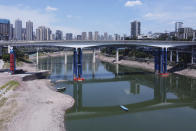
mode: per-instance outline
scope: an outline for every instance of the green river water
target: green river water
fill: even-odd
[[[182,76],[176,75],[173,74],[166,78],[162,78],[154,74],[144,70],[121,66],[119,65],[114,65],[96,60],[96,64],[92,64],[92,54],[83,54],[83,76],[86,81],[78,83],[72,81],[73,75],[72,56],[68,56],[68,64],[64,65],[64,57],[50,57],[39,60],[39,69],[47,69],[52,71],[50,78],[56,88],[66,87],[66,89],[63,93],[70,95],[75,99],[75,104],[72,109],[68,110],[65,118],[66,122],[65,124],[67,131],[196,131],[196,80]],[[130,110],[127,112],[123,111],[120,107],[122,104]],[[63,82],[58,80],[69,80]]]

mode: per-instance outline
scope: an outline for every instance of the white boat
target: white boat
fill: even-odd
[[[125,111],[128,111],[128,107],[127,109],[126,107],[122,105],[119,107]]]
[[[65,87],[61,87],[63,88],[57,88],[57,91],[63,91],[67,88]]]

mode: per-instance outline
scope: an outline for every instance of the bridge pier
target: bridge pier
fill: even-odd
[[[116,52],[116,63],[120,62],[119,61],[119,49],[117,47]]]
[[[194,61],[194,50],[192,46],[191,60],[191,64],[195,64]]]
[[[91,62],[96,63],[96,53],[94,48],[93,51],[93,61]]]
[[[173,51],[170,51],[170,62],[174,61],[173,60]]]
[[[155,50],[154,62],[155,66],[155,73],[158,74],[160,73],[160,51],[159,50]]]
[[[73,56],[74,54],[73,59],[73,71],[74,79],[73,77],[74,81],[82,81],[85,79],[83,78],[82,77],[82,49],[80,48],[76,49],[75,47],[74,51]]]
[[[119,64],[116,64],[116,74],[118,77],[119,71]]]
[[[64,62],[66,66],[67,64],[67,53],[65,51]]]
[[[92,77],[94,80],[95,76],[96,68],[96,64],[94,62],[92,65]]]
[[[179,63],[179,53],[180,52],[176,51],[176,63]]]
[[[15,57],[14,48],[9,46],[8,48],[10,55],[10,70],[11,74],[14,74],[16,69],[16,64]]]
[[[36,56],[36,63],[38,67],[39,61],[39,49],[37,49]]]
[[[159,49],[155,51],[155,56],[154,61],[155,65],[154,69],[155,67],[155,72],[156,74],[160,74],[162,76],[168,76],[167,69],[167,48],[161,48],[163,49]]]

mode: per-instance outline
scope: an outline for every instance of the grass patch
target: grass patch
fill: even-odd
[[[1,107],[5,104],[8,99],[9,98],[2,98],[0,101],[0,107]]]
[[[19,82],[15,81],[12,80],[12,81],[7,82],[6,84],[1,87],[0,86],[0,90],[7,88],[8,89],[9,88],[10,89],[14,89],[20,85]]]
[[[6,84],[0,87],[1,94],[0,95],[0,99],[2,96],[2,94],[4,94],[10,90],[14,90],[15,89],[20,85],[19,82],[15,81],[12,80],[12,81],[7,82]],[[2,97],[2,99],[3,99],[3,98]]]
[[[3,66],[4,69],[9,69],[10,67],[10,63],[9,62],[5,62]],[[24,63],[20,61],[16,61],[16,67],[19,67],[17,66],[21,67],[23,64]]]

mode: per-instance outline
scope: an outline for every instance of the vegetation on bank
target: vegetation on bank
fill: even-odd
[[[7,93],[8,91],[16,89],[20,84],[19,83],[19,82],[13,80],[6,83],[6,84],[0,87],[0,98],[1,98],[3,94]]]
[[[16,48],[17,49],[14,49],[15,56],[16,60],[16,66],[22,66],[22,64],[23,62],[28,63],[32,63],[29,59],[28,54],[26,54],[22,51]],[[5,63],[4,64],[3,68],[9,68],[10,66],[10,55],[7,51],[7,48],[5,48],[4,47],[3,52],[2,58]]]
[[[15,81],[12,80],[12,81],[7,82],[6,84],[0,87],[0,107],[4,105],[6,103],[7,99],[7,97],[3,97],[3,95],[7,93],[8,91],[13,90],[14,90],[20,85],[19,82]]]
[[[6,127],[5,123],[9,121],[10,121],[10,120],[13,116],[15,112],[14,108],[17,106],[16,100],[11,99],[9,98],[14,97],[13,95],[8,97],[6,95],[7,92],[11,90],[15,90],[20,85],[19,82],[15,81],[12,80],[12,81],[7,82],[6,84],[0,87],[0,108],[4,108],[2,107],[6,104],[7,106],[5,111],[5,109],[0,111],[0,129],[4,130]],[[8,103],[8,99],[10,100]]]

